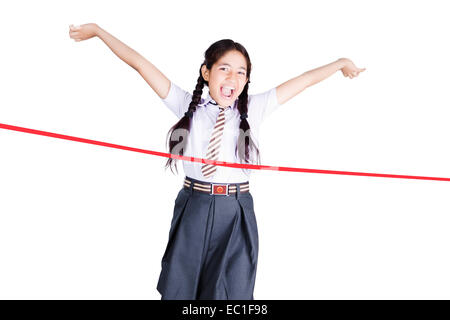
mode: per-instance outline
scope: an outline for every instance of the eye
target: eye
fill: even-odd
[[[224,70],[228,68],[226,67],[223,67],[219,68],[219,70]],[[245,75],[245,72],[241,72],[243,71],[239,72],[239,74]]]

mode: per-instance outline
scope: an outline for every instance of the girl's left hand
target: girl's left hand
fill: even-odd
[[[366,70],[365,68],[357,68],[351,60],[347,58],[341,58],[338,60],[344,61],[344,67],[341,68],[341,70],[344,76],[347,77],[347,76],[351,78],[350,79],[359,75],[359,73]]]

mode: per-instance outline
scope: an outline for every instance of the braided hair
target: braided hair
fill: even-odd
[[[204,80],[202,73],[202,66],[206,65],[207,70],[211,70],[213,65],[224,55],[229,51],[236,50],[243,54],[247,62],[247,76],[248,80],[241,94],[239,95],[237,107],[240,114],[240,121],[238,142],[235,150],[235,154],[239,153],[238,156],[241,162],[249,162],[251,149],[256,151],[258,163],[260,162],[259,151],[251,136],[250,126],[247,120],[248,104],[248,89],[250,81],[251,65],[250,59],[247,50],[240,44],[230,39],[224,39],[214,43],[208,48],[204,54],[205,58],[199,69],[199,75],[192,98],[188,108],[183,117],[174,125],[170,129],[166,137],[168,149],[170,154],[183,155],[187,144],[187,137],[189,133],[191,124],[191,120],[201,99],[203,88],[205,84],[209,86],[208,81]],[[172,172],[173,157],[171,156],[167,161],[165,168],[170,167]],[[177,166],[175,162],[175,168],[178,174]]]

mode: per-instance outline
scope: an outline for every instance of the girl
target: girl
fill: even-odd
[[[172,82],[152,64],[138,53],[95,24],[91,23],[78,26],[70,25],[69,36],[77,42],[97,36],[120,58],[139,73],[179,120],[168,132],[169,153],[179,155],[231,162],[253,163],[255,152],[259,156],[257,144],[259,128],[263,120],[281,105],[308,87],[321,81],[339,70],[351,79],[366,69],[357,68],[348,58],[341,58],[327,65],[308,71],[265,92],[254,95],[248,94],[252,66],[246,49],[240,44],[228,39],[215,42],[205,52],[193,94],[188,93]],[[215,166],[210,163],[183,161],[185,176],[183,184],[176,198],[168,241],[161,263],[162,267],[157,287],[163,299],[240,299],[253,300],[258,254],[258,233],[253,201],[249,188],[249,172],[238,168]],[[206,98],[201,98],[205,84],[208,88]],[[172,169],[173,159],[169,157],[166,166]]]

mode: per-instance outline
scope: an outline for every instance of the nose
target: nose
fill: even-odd
[[[227,79],[230,83],[231,84],[235,85],[237,82],[238,75],[235,73],[229,73],[227,77]]]

